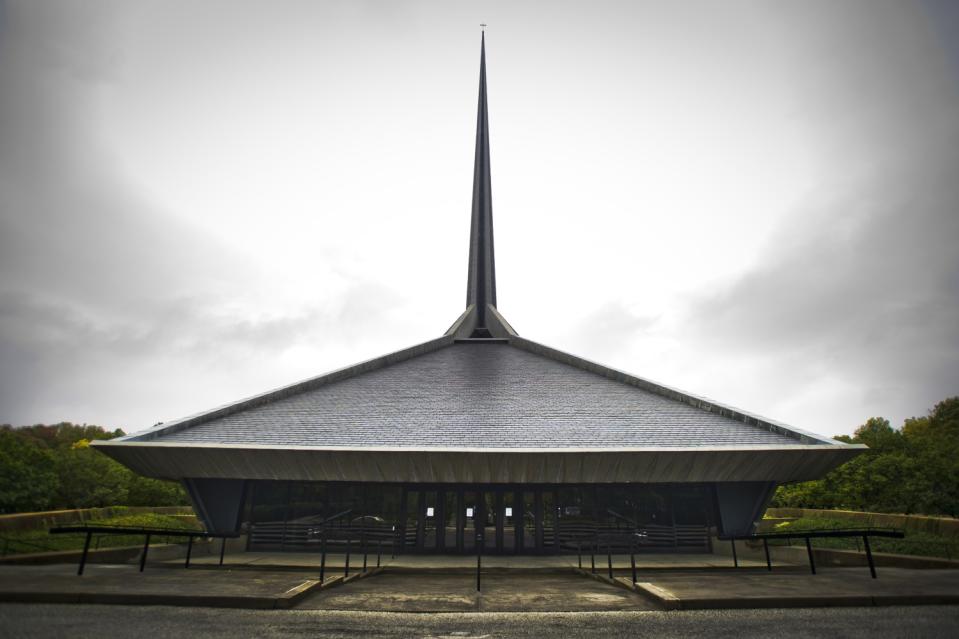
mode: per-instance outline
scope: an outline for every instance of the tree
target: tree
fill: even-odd
[[[871,417],[854,432],[852,442],[866,444],[873,451],[881,453],[901,449],[904,443],[902,433],[892,428],[888,420],[880,417]]]
[[[15,434],[7,426],[0,428],[0,512],[18,512],[36,510],[42,510],[51,506],[58,482],[51,453]]]
[[[907,419],[900,430],[892,428],[888,420],[880,417],[870,418],[856,430],[852,437],[843,436],[836,439],[849,443],[863,443],[870,447],[868,451],[827,474],[821,480],[781,486],[774,497],[772,505],[813,508],[844,508],[876,511],[959,516],[959,396],[940,401],[925,417]]]
[[[903,427],[903,434],[920,468],[924,511],[959,516],[959,397],[952,397],[938,403],[926,417],[907,419]]]
[[[7,425],[0,426],[0,512],[17,512],[55,508],[77,508],[119,505],[163,506],[189,504],[189,499],[178,483],[142,477],[89,446],[90,440],[109,439],[125,434],[120,430],[108,431],[98,426],[64,422],[53,425],[36,425],[18,428]]]
[[[130,471],[113,460],[90,448],[88,440],[82,439],[73,444],[69,449],[62,450],[56,459],[56,467],[59,478],[59,488],[57,492],[57,503],[69,508],[84,508],[126,504]]]
[[[176,506],[188,504],[189,500],[183,488],[179,483],[149,478],[130,472],[130,476],[128,484],[128,492],[126,505],[133,506]]]

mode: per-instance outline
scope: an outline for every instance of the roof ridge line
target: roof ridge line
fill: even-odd
[[[115,441],[149,441],[221,417],[300,394],[328,384],[344,380],[441,349],[454,343],[453,335],[447,334],[438,338],[424,342],[399,350],[280,387],[165,423],[116,439]]]
[[[663,397],[677,401],[710,413],[717,414],[751,426],[796,439],[803,443],[809,443],[839,446],[848,446],[848,444],[757,415],[707,398],[637,376],[545,345],[517,335],[509,341],[511,345],[525,351],[535,354],[591,372],[616,381],[643,389]]]

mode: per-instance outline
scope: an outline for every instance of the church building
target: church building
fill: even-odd
[[[574,552],[575,530],[614,528],[628,521],[642,530],[648,550],[662,552],[708,551],[714,536],[750,534],[779,484],[819,478],[865,449],[809,433],[568,354],[518,335],[497,308],[492,212],[484,37],[481,52],[466,308],[445,333],[427,342],[118,439],[93,442],[97,449],[145,476],[183,482],[206,529],[217,532],[246,531],[249,549],[308,549],[312,524],[348,510],[346,525],[376,526],[390,532],[397,553],[470,553],[482,538],[486,553],[527,554]]]

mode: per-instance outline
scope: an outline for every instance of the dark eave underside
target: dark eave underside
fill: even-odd
[[[860,446],[802,445],[778,447],[698,448],[635,450],[513,450],[321,449],[309,447],[252,447],[191,443],[131,442],[99,441],[98,448],[143,475],[168,479],[201,478],[271,479],[278,480],[449,483],[587,483],[660,482],[802,481],[818,477],[863,451]]]

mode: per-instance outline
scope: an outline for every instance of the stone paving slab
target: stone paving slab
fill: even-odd
[[[83,576],[76,575],[76,566],[62,564],[38,566],[0,566],[0,601],[17,602],[144,604],[253,608],[262,609],[291,607],[311,591],[336,585],[343,580],[342,576],[331,576],[321,585],[315,576],[283,572],[219,569],[149,569],[140,574],[137,566],[121,565],[87,565]]]
[[[618,568],[611,581],[604,570],[594,574],[577,574],[571,566],[562,571],[484,570],[481,593],[475,591],[475,572],[448,571],[392,571],[390,566],[364,574],[354,571],[347,580],[331,566],[325,584],[319,584],[317,570],[262,570],[251,566],[183,568],[153,565],[140,574],[136,565],[88,565],[86,574],[78,578],[74,564],[38,566],[0,566],[0,601],[64,603],[110,603],[224,607],[413,612],[560,612],[637,610],[814,607],[939,604],[959,604],[959,571],[880,568],[879,579],[873,580],[865,568],[828,568],[815,575],[796,568],[770,571],[754,569],[640,570],[634,587],[630,571]],[[348,581],[344,588],[328,588]]]
[[[959,604],[959,570],[923,570],[884,568],[879,570],[878,579],[872,579],[867,568],[830,568],[815,575],[799,571],[764,572],[758,571],[725,572],[721,575],[711,572],[660,572],[639,576],[634,588],[664,608],[690,610],[701,609],[812,607],[906,605]],[[631,579],[618,573],[618,581],[628,587]]]
[[[355,611],[440,613],[447,612],[576,612],[660,610],[659,606],[634,592],[583,578],[570,571],[560,574],[504,574],[486,575],[481,579],[482,591],[477,593],[475,577],[458,574],[421,574],[391,573],[387,571],[378,577],[343,588],[312,593],[297,604],[297,609]]]

